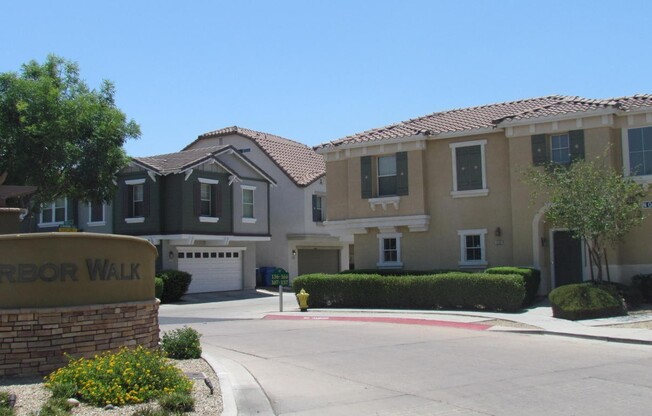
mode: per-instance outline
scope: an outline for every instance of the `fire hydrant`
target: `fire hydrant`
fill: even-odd
[[[300,292],[296,295],[299,305],[301,312],[306,312],[308,308],[308,303],[309,293],[305,292],[306,291],[302,288]]]

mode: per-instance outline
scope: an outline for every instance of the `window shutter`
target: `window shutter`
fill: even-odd
[[[199,181],[194,181],[193,184],[193,213],[196,217],[200,216],[201,212],[201,185]]]
[[[364,200],[372,197],[372,165],[370,156],[361,157],[361,196]]]
[[[150,213],[150,187],[149,180],[148,182],[147,179],[143,185],[143,216],[145,217],[149,217]]]
[[[532,161],[535,166],[545,165],[549,162],[548,149],[546,142],[546,135],[542,134],[538,135],[531,135],[532,151]]]
[[[213,196],[214,204],[215,211],[214,209],[214,216],[219,217],[223,216],[222,215],[222,204],[223,206],[222,197],[222,187],[218,184],[214,184],[212,191],[214,192]]]
[[[574,130],[569,132],[569,147],[571,162],[578,160],[582,160],[585,158],[584,141],[584,130]]]
[[[220,202],[219,200],[218,202],[218,191],[219,187],[218,184],[212,184],[211,187],[211,212],[214,217],[219,217],[218,213],[218,209]]]
[[[396,194],[400,196],[403,195],[408,195],[409,191],[408,174],[408,161],[407,152],[396,152],[397,183],[397,187]]]
[[[122,193],[122,206],[123,218],[129,218],[131,213],[130,212],[130,208],[133,202],[133,196],[132,187],[126,184],[123,184]]]

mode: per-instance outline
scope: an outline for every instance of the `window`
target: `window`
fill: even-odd
[[[43,205],[41,209],[39,226],[42,227],[57,226],[63,224],[67,219],[67,198],[57,198],[54,202]]]
[[[623,140],[625,149],[626,167],[630,176],[645,176],[652,175],[652,127],[633,128],[627,131],[627,141]]]
[[[408,195],[408,161],[407,152],[399,152],[395,154],[375,157],[367,156],[361,157],[361,195],[363,199],[368,199],[377,197],[396,196]]]
[[[487,264],[485,253],[485,236],[488,230],[484,229],[478,229],[474,230],[467,230],[457,231],[460,238],[460,257],[459,266],[486,266]]]
[[[401,240],[402,234],[398,233],[389,233],[387,234],[378,234],[379,244],[379,261],[377,264],[378,267],[393,268],[403,267],[401,260]]]
[[[211,205],[212,207],[212,198],[211,185],[203,183],[200,186],[200,216],[211,216],[212,214]]]
[[[564,165],[570,164],[571,159],[570,155],[570,151],[569,138],[568,134],[561,134],[559,135],[553,135],[550,137],[551,141],[551,159],[552,163]]]
[[[101,202],[94,202],[92,203],[88,203],[88,226],[94,226],[105,225],[105,204]]]
[[[221,208],[219,180],[203,178],[199,178],[194,184],[194,214],[198,217],[200,222],[210,222],[215,223],[219,221],[219,217],[221,214]]]
[[[456,197],[486,196],[488,192],[486,181],[485,150],[486,140],[480,140],[471,142],[451,143],[450,146],[452,154],[453,176],[453,190],[451,194]]]
[[[318,195],[312,195],[312,204],[313,222],[323,222],[325,218],[325,197]]]
[[[148,187],[145,178],[141,179],[125,180],[125,187],[123,205],[123,213],[125,218],[125,222],[130,223],[139,223],[144,222],[144,218],[148,215]]]
[[[144,211],[144,184],[138,184],[136,185],[131,185],[131,193],[132,198],[131,203],[130,217],[143,217]]]
[[[254,192],[256,188],[253,186],[245,185],[241,185],[242,191],[242,221],[245,223],[255,223],[256,221],[254,214],[255,213],[254,208]]]

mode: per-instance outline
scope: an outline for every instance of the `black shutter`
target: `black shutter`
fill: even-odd
[[[148,180],[147,179],[143,185],[143,216],[145,217],[149,217],[150,213],[150,204],[151,200],[150,193],[150,185]]]
[[[548,149],[546,135],[542,134],[538,135],[531,135],[532,153],[532,161],[535,166],[545,165],[549,162]]]
[[[222,197],[222,186],[218,184],[214,185],[213,184],[214,198],[214,206],[215,210],[213,215],[216,217],[221,217],[222,215],[222,208],[223,204]]]
[[[194,216],[198,217],[199,216],[201,215],[201,185],[199,181],[194,181],[193,184],[193,210]]]
[[[133,194],[132,187],[126,184],[122,184],[122,212],[123,218],[127,218],[131,217],[130,212],[130,208],[133,203]]]
[[[361,196],[364,200],[372,197],[372,162],[370,156],[361,157]]]
[[[585,158],[584,139],[584,130],[574,130],[569,132],[569,148],[571,162],[578,160],[582,160]]]
[[[396,155],[397,181],[397,185],[396,194],[400,196],[404,195],[408,195],[409,191],[408,174],[408,161],[407,152],[397,152]]]
[[[211,185],[211,212],[212,216],[216,217],[220,216],[218,214],[218,209],[220,202],[219,200],[218,202],[218,190],[219,186],[218,184],[215,184]]]

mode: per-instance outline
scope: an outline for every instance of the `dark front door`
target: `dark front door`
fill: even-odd
[[[553,234],[553,247],[554,251],[553,255],[555,278],[555,287],[573,283],[579,283],[583,281],[582,270],[582,247],[581,240],[573,238],[570,232],[566,231],[555,231]]]

